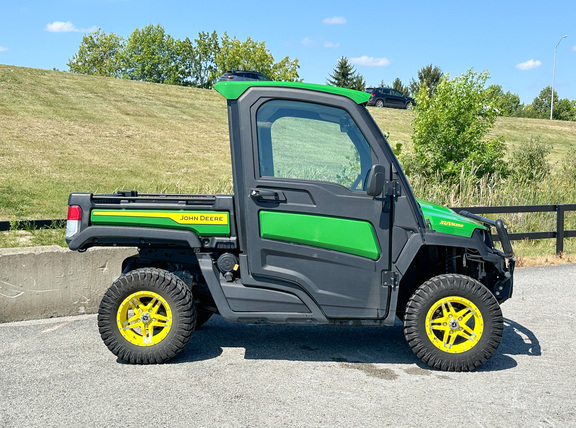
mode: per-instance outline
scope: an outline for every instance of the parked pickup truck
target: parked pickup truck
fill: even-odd
[[[407,342],[418,358],[432,367],[449,371],[471,371],[493,356],[502,338],[503,322],[500,304],[512,296],[514,256],[504,223],[416,200],[396,157],[365,106],[371,95],[347,89],[302,83],[244,81],[218,83],[214,88],[227,99],[234,195],[140,194],[133,190],[106,195],[70,194],[66,240],[71,249],[81,251],[93,246],[136,246],[140,253],[124,261],[121,274],[104,295],[99,308],[98,325],[103,342],[119,359],[136,364],[161,363],[170,359],[184,348],[195,330],[216,313],[230,322],[386,326],[402,321]],[[495,248],[490,229],[495,228],[504,251]]]

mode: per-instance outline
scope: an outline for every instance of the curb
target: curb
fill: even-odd
[[[0,323],[84,314],[96,313],[103,294],[113,281],[120,275],[123,260],[137,253],[136,248],[92,248],[83,253],[76,252],[57,246],[0,249]]]

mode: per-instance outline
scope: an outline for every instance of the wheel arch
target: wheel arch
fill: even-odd
[[[172,229],[150,228],[131,226],[100,226],[94,225],[85,229],[75,236],[69,243],[70,250],[82,250],[96,246],[122,246],[126,247],[150,245],[157,246],[169,246],[181,248],[199,248],[203,246],[198,235],[194,231]]]
[[[215,269],[202,269],[200,265],[197,250],[193,249],[161,248],[146,248],[140,249],[139,254],[126,258],[122,264],[122,273],[126,274],[134,270],[144,268],[156,268],[165,270],[179,277],[193,291],[194,297],[199,309],[205,309],[214,313],[220,313],[220,309],[217,305],[213,297],[214,291],[209,284],[220,284],[219,270]],[[214,263],[217,258],[211,253],[206,253]],[[213,278],[206,278],[210,276]]]
[[[512,295],[512,282],[511,277],[506,269],[504,257],[489,251],[488,247],[483,244],[479,235],[475,239],[471,238],[455,237],[442,234],[436,234],[435,239],[426,238],[426,241],[419,239],[409,241],[406,247],[402,252],[395,265],[401,274],[401,278],[399,282],[396,310],[397,315],[402,319],[409,298],[420,285],[436,276],[451,273],[465,275],[477,280],[485,286],[496,298],[501,303]]]

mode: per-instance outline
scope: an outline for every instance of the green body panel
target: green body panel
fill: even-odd
[[[97,209],[92,211],[91,216],[91,223],[95,225],[114,225],[163,228],[187,230],[194,231],[200,236],[230,236],[230,224],[228,212],[205,211],[179,211],[157,210],[115,210]]]
[[[417,200],[422,210],[425,220],[430,222],[431,228],[437,232],[449,234],[466,237],[471,237],[475,229],[484,229],[483,225],[465,217],[458,215],[451,209],[418,199]]]
[[[218,82],[213,88],[229,100],[237,100],[245,91],[251,87],[285,87],[289,88],[310,90],[330,93],[345,96],[360,104],[366,103],[369,99],[371,95],[367,93],[350,89],[332,86],[316,84],[297,82],[267,81],[240,81],[236,82]]]
[[[376,261],[381,254],[373,227],[369,222],[364,221],[304,214],[287,213],[274,211],[260,211],[259,215],[260,221],[260,233],[262,238],[307,245],[337,251],[369,258]]]

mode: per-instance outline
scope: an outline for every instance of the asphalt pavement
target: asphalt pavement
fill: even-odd
[[[230,324],[215,316],[195,334],[185,350],[174,360],[165,365],[137,366],[120,363],[100,340],[94,315],[0,324],[0,427],[275,427],[381,427],[385,426],[500,427],[576,427],[576,264],[517,269],[514,297],[502,305],[505,322],[504,338],[495,356],[473,373],[447,373],[429,369],[414,356],[405,342],[401,327],[264,326]]]

